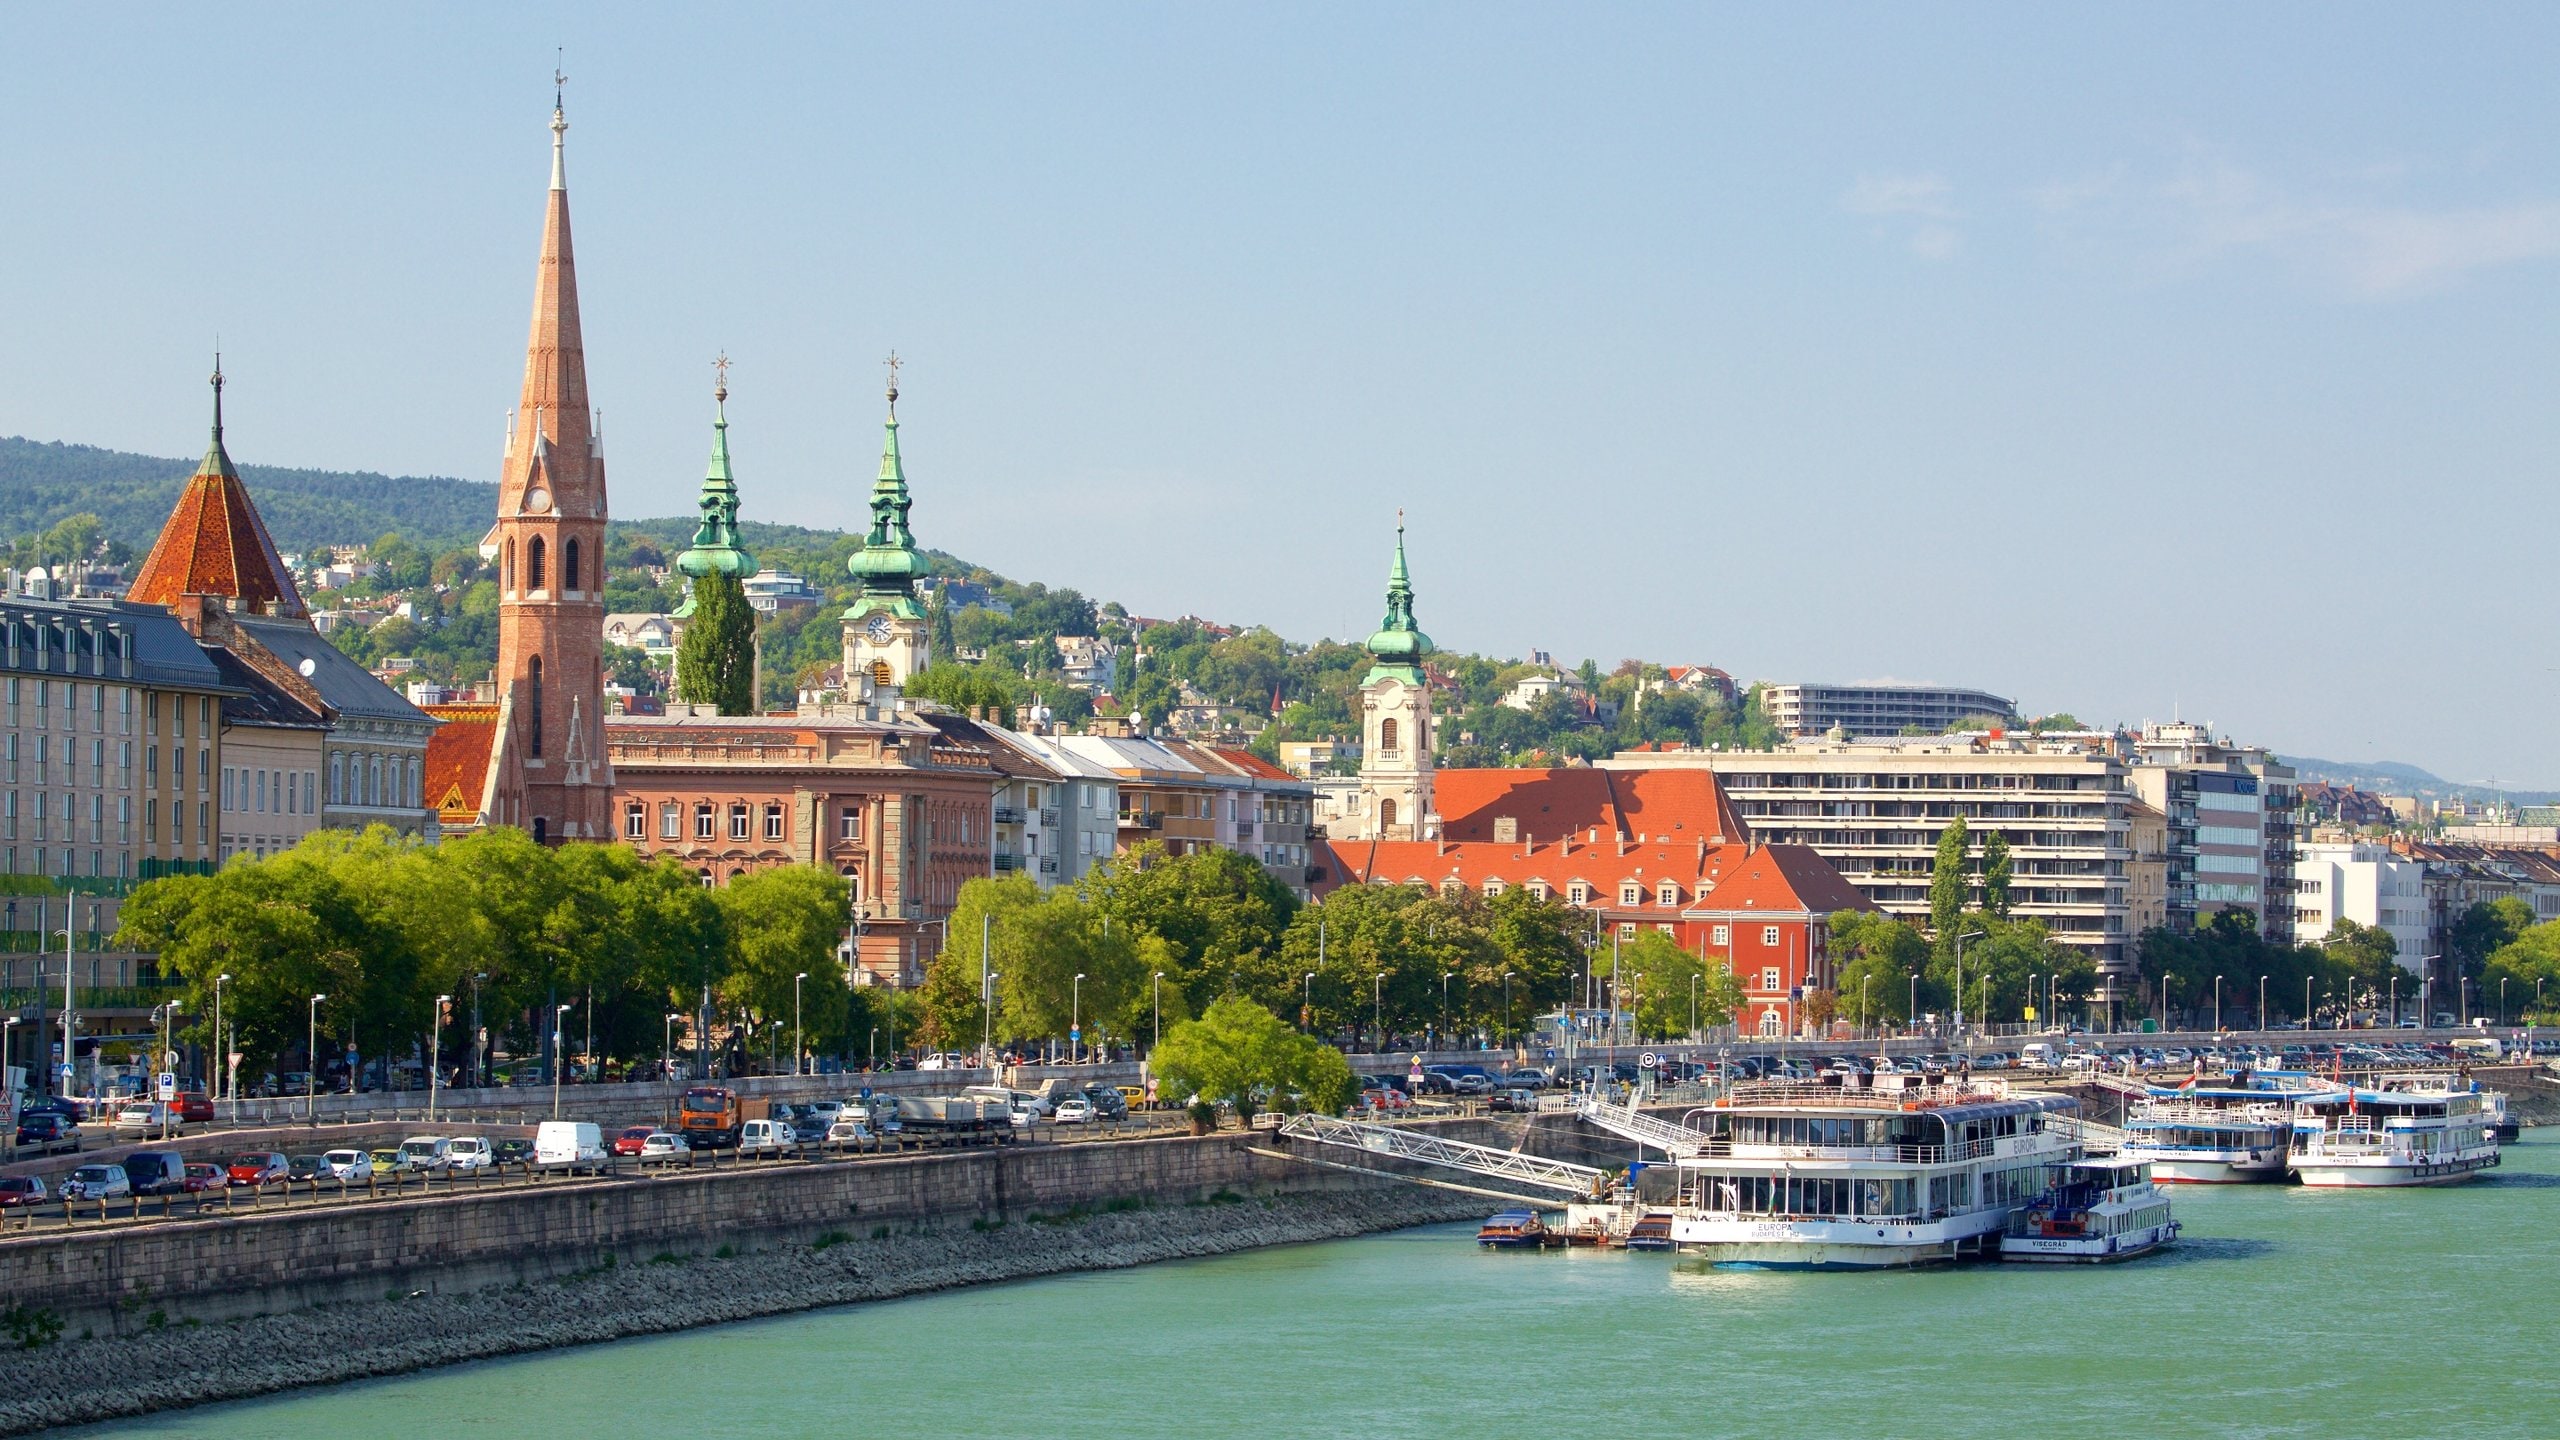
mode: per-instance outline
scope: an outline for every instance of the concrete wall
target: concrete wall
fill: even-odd
[[[417,1290],[451,1290],[550,1276],[609,1263],[645,1263],[659,1252],[710,1253],[727,1243],[810,1241],[832,1230],[865,1237],[880,1225],[900,1228],[1057,1212],[1133,1199],[1163,1205],[1205,1200],[1224,1190],[1242,1194],[1371,1188],[1390,1183],[1254,1155],[1254,1137],[1231,1134],[1072,1145],[1010,1146],[965,1152],[591,1182],[563,1180],[489,1192],[0,1238],[0,1296],[62,1314],[72,1329],[131,1329],[156,1310],[170,1322],[266,1313]]]

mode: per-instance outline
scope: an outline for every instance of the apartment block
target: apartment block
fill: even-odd
[[[2429,910],[2426,862],[2401,855],[2383,842],[2317,842],[2301,847],[2293,872],[2294,934],[2301,944],[2320,944],[2343,920],[2387,931],[2394,937],[2399,965],[2414,973],[2421,971],[2429,951]]]
[[[1852,738],[1901,736],[1916,731],[1935,736],[1955,731],[1967,721],[1985,717],[2004,719],[2015,715],[2015,701],[1980,690],[1922,685],[1882,684],[1800,684],[1769,685],[1762,693],[1763,711],[1780,730],[1804,738],[1827,736],[1836,730]]]
[[[2294,771],[2263,749],[2215,739],[2207,726],[2175,722],[2146,726],[2132,742],[2131,784],[2143,801],[2164,813],[2168,831],[2168,929],[2185,934],[2227,909],[2248,912],[2271,943],[2293,944],[2295,867],[2298,856],[2298,783]]]

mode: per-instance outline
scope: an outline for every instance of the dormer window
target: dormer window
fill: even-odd
[[[1586,882],[1574,881],[1569,884],[1567,893],[1568,903],[1577,906],[1584,906],[1590,902],[1590,889]]]
[[[1658,887],[1658,904],[1667,907],[1676,906],[1680,900],[1680,893],[1677,884],[1665,882]]]
[[[1482,883],[1482,894],[1488,898],[1499,896],[1505,891],[1505,884],[1500,878],[1488,878]]]
[[[1626,882],[1621,885],[1619,892],[1619,904],[1630,907],[1640,906],[1643,902],[1641,885],[1636,882]]]

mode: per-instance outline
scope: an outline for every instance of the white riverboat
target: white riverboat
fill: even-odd
[[[2491,1116],[2480,1094],[2467,1088],[2457,1089],[2442,1077],[2396,1077],[2385,1087],[2347,1086],[2302,1096],[2296,1102],[2290,1165],[2304,1186],[2341,1188],[2437,1185],[2463,1182],[2501,1162]]]
[[[2291,1094],[2264,1088],[2153,1089],[2150,1098],[2130,1113],[2122,1126],[2126,1139],[2118,1152],[2127,1159],[2150,1163],[2153,1178],[2160,1183],[2240,1183],[2281,1181],[2288,1172],[2292,1129]]]
[[[2181,1225],[2172,1217],[2169,1195],[2154,1182],[2153,1168],[2142,1161],[2118,1156],[2075,1161],[2063,1166],[2049,1189],[2017,1214],[2000,1243],[2000,1257],[2007,1261],[2056,1263],[2105,1263],[2134,1258],[2161,1249],[2175,1240]]]
[[[1913,1266],[1995,1254],[2014,1216],[2048,1189],[2060,1168],[2081,1157],[2080,1145],[2048,1121],[2078,1108],[2067,1096],[2008,1093],[1994,1082],[1932,1085],[1919,1076],[1877,1076],[1872,1084],[1744,1083],[1713,1104],[1688,1113],[1679,1129],[1689,1137],[1664,1144],[1680,1181],[1670,1236],[1678,1249],[1721,1265],[1794,1269],[1863,1269]]]

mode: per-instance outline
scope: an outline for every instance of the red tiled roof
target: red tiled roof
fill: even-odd
[[[263,615],[271,604],[280,615],[300,619],[308,614],[292,578],[218,438],[183,490],[172,513],[137,572],[125,598],[135,602],[174,607],[183,594],[230,597],[241,611]]]
[[[427,802],[437,807],[446,824],[466,825],[476,822],[497,734],[499,711],[495,704],[460,704],[422,707],[442,722],[430,737],[425,759],[424,792]]]
[[[1286,770],[1271,764],[1245,750],[1214,747],[1202,747],[1246,775],[1256,778],[1298,783],[1299,777]]]
[[[1739,842],[1699,846],[1695,841],[1632,843],[1605,840],[1596,845],[1581,841],[1526,844],[1415,841],[1329,843],[1328,875],[1346,883],[1420,884],[1437,888],[1451,879],[1480,894],[1487,880],[1499,879],[1509,889],[1543,881],[1552,897],[1564,898],[1575,881],[1589,886],[1595,906],[1616,912],[1620,885],[1633,880],[1643,886],[1642,910],[1660,910],[1665,920],[1682,911],[1830,912],[1876,908],[1816,852],[1804,846],[1752,846]],[[1674,907],[1660,906],[1658,887],[1667,880],[1679,888]]]
[[[1619,770],[1588,768],[1532,769],[1440,769],[1434,779],[1434,797],[1444,836],[1453,841],[1492,841],[1494,819],[1513,818],[1523,842],[1571,834],[1587,838],[1596,826],[1602,839],[1740,840],[1748,833],[1712,773],[1693,769]]]

